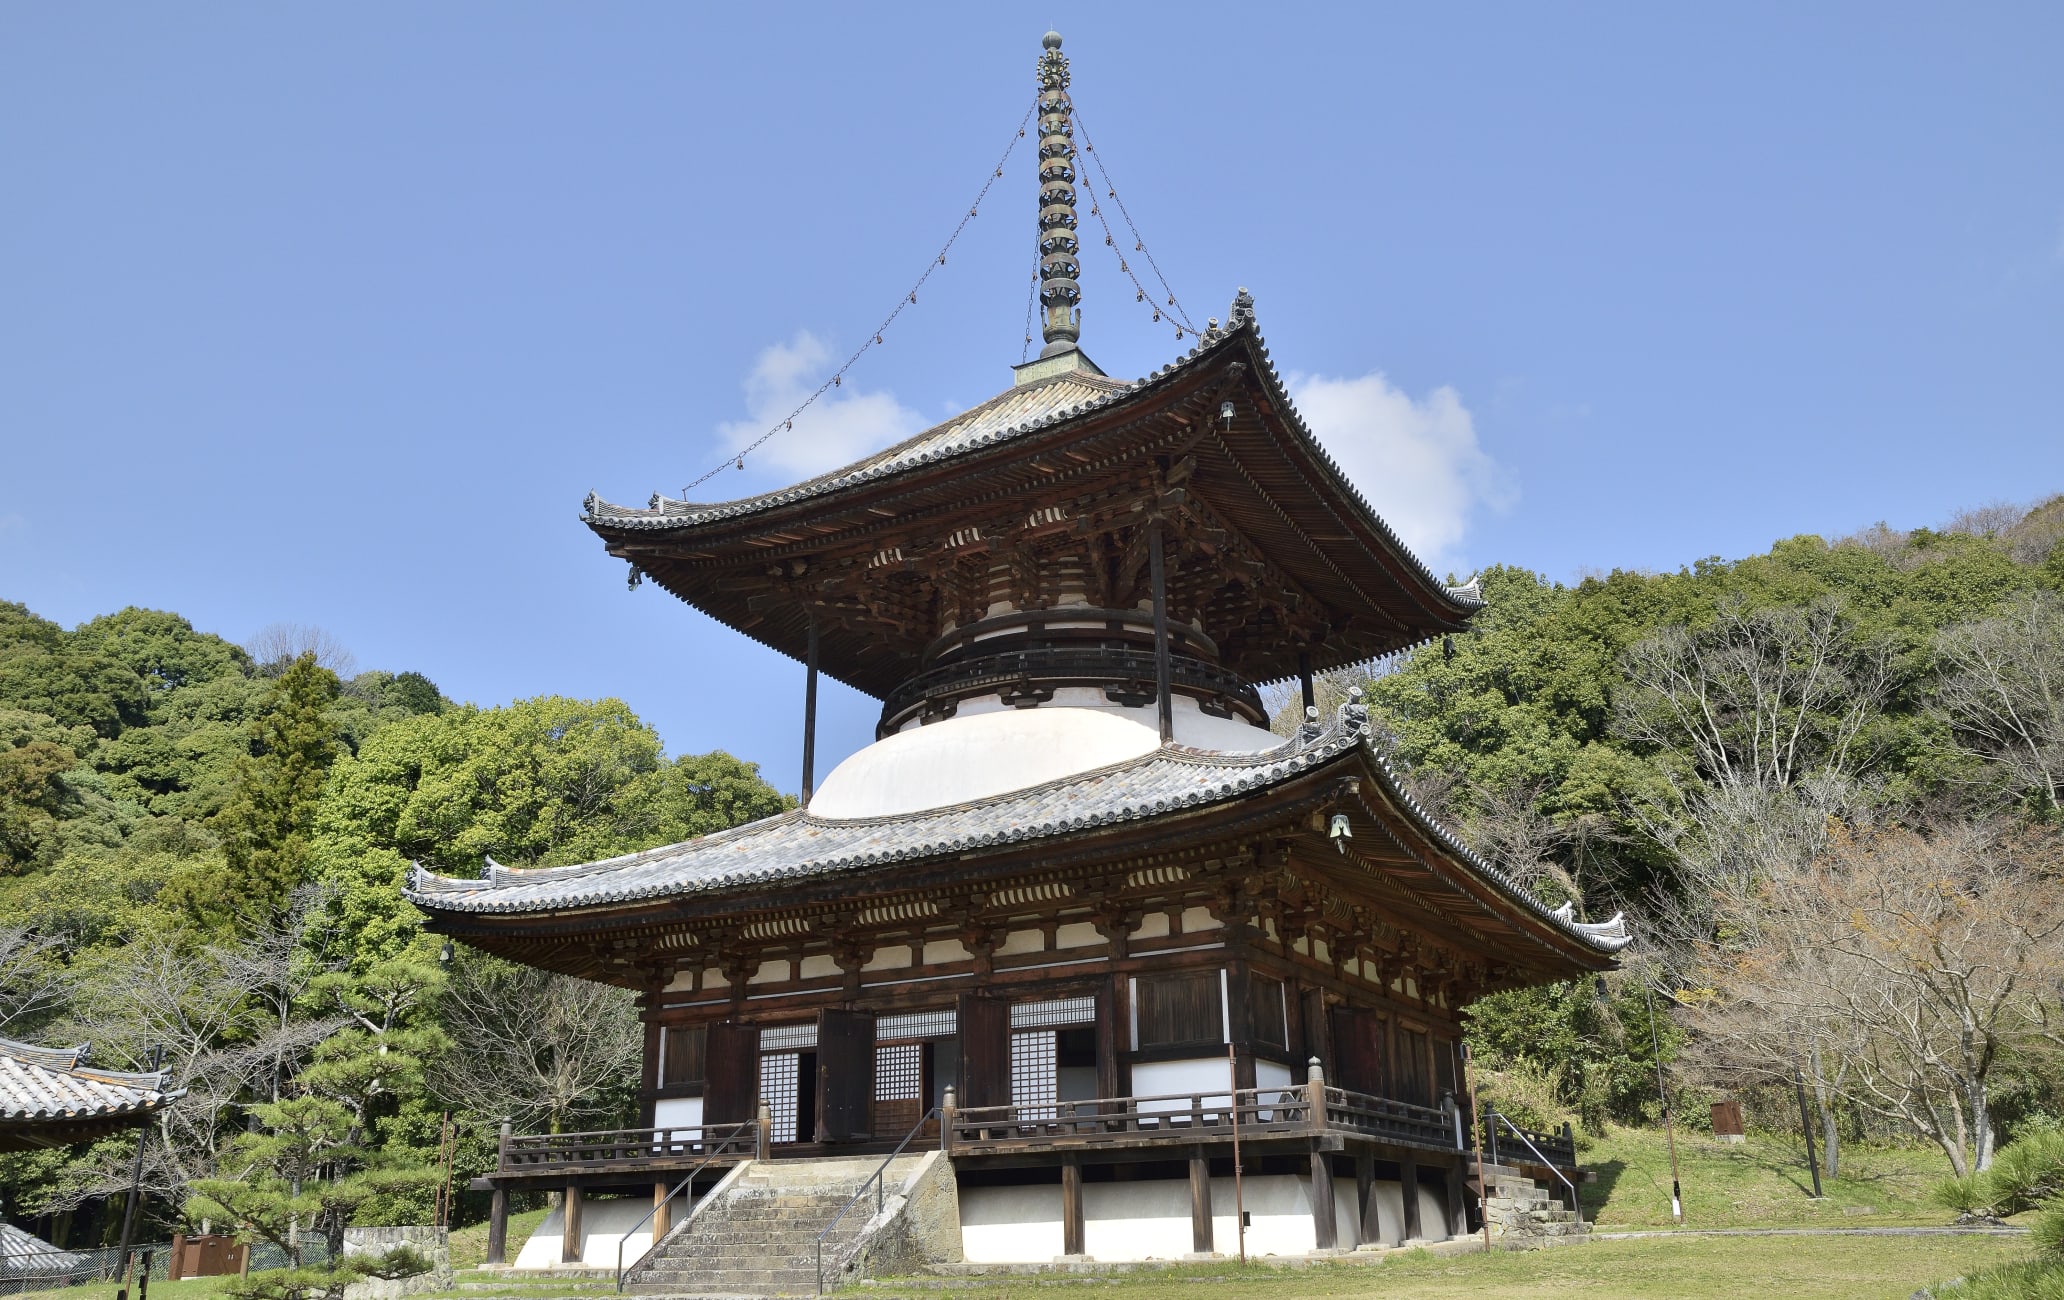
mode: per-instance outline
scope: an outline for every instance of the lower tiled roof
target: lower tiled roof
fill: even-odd
[[[1358,690],[1329,727],[1310,722],[1278,748],[1248,755],[1167,746],[1138,758],[1018,791],[951,807],[870,819],[831,820],[797,810],[689,841],[586,864],[532,869],[508,868],[489,859],[483,878],[455,880],[412,865],[404,894],[425,911],[476,914],[526,914],[592,908],[807,879],[1121,825],[1228,800],[1283,782],[1358,749],[1366,749],[1387,792],[1462,862],[1522,907],[1601,952],[1615,952],[1628,942],[1618,917],[1602,925],[1577,924],[1567,910],[1549,911],[1530,893],[1473,854],[1412,801],[1373,745]]]

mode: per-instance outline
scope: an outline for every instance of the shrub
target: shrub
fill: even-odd
[[[1548,1068],[1523,1059],[1515,1059],[1478,1069],[1476,1080],[1479,1102],[1482,1108],[1496,1110],[1521,1128],[1537,1132],[1554,1132],[1574,1117],[1563,1101],[1564,1072],[1560,1067]]]
[[[2046,1129],[2032,1132],[2001,1148],[1985,1177],[1990,1181],[1992,1198],[2002,1214],[2017,1213],[2064,1194],[2064,1132]]]
[[[1948,1178],[1931,1190],[1930,1199],[1936,1204],[1957,1212],[1961,1215],[1975,1217],[1996,1217],[1990,1179],[1987,1174]]]
[[[2038,1248],[2050,1256],[2060,1269],[2064,1271],[2064,1197],[2050,1201],[2031,1225],[2031,1238]]]

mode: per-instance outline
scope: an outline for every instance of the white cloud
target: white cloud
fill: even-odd
[[[1303,375],[1290,376],[1291,393],[1302,415],[1350,480],[1419,557],[1438,573],[1461,564],[1459,550],[1473,515],[1481,508],[1504,510],[1518,497],[1512,476],[1480,447],[1471,414],[1454,388],[1442,385],[1417,401],[1377,372],[1351,378]]]
[[[803,478],[838,468],[925,428],[924,419],[885,391],[861,392],[848,385],[829,389],[795,420],[793,429],[783,429],[748,456],[748,464]],[[760,353],[743,384],[749,417],[720,425],[717,431],[728,453],[735,455],[791,414],[828,376],[836,363],[830,346],[805,329],[788,342],[771,345]]]

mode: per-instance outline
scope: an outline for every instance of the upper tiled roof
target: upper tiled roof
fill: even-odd
[[[614,505],[591,493],[585,503],[588,522],[629,529],[662,529],[689,526],[751,513],[877,479],[1040,428],[1056,420],[1086,411],[1135,386],[1084,369],[1008,390],[962,414],[858,462],[780,490],[722,503],[704,504],[672,500],[656,494],[645,510]]]
[[[87,1046],[48,1050],[0,1037],[0,1123],[70,1120],[149,1113],[184,1093],[166,1091],[164,1073],[131,1073],[92,1069],[83,1064]]]
[[[1368,754],[1387,793],[1445,847],[1511,900],[1600,952],[1615,952],[1628,941],[1618,918],[1602,927],[1577,924],[1567,912],[1553,912],[1439,826],[1410,798],[1371,741],[1365,710],[1358,702],[1342,708],[1332,726],[1308,724],[1278,748],[1249,756],[1167,746],[1142,757],[1020,791],[938,810],[871,819],[829,820],[797,810],[686,842],[587,864],[518,870],[489,861],[484,879],[444,878],[412,865],[405,892],[411,901],[431,911],[514,914],[616,905],[864,870],[945,853],[958,853],[1122,824],[1232,799],[1284,781],[1360,749]]]

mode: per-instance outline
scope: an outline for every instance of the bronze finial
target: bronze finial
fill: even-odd
[[[1072,105],[1067,90],[1070,79],[1067,58],[1059,51],[1063,40],[1056,31],[1047,32],[1039,61],[1040,299],[1043,309],[1043,358],[1074,349],[1080,336],[1079,250],[1074,187]]]

